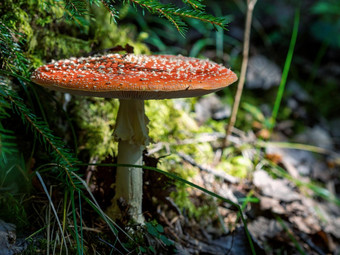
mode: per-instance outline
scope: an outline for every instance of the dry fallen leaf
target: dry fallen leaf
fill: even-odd
[[[279,235],[284,230],[280,223],[273,219],[269,219],[261,216],[252,222],[248,224],[248,228],[252,235],[254,235],[258,240],[262,240],[271,239]]]
[[[254,184],[262,191],[263,195],[277,199],[286,202],[290,202],[301,199],[300,195],[291,188],[287,180],[278,179],[274,179],[270,177],[266,171],[262,170],[258,170],[254,173],[253,180]]]
[[[269,210],[274,213],[279,214],[283,214],[285,213],[285,209],[283,207],[277,199],[270,198],[268,197],[264,197],[264,196],[260,198],[260,209],[264,211]]]

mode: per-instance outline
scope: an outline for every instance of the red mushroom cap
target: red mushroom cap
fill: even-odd
[[[73,58],[54,62],[38,68],[31,76],[31,80],[40,85],[56,90],[78,95],[103,97],[125,99],[157,99],[191,97],[198,96],[210,93],[221,89],[236,81],[237,77],[233,72],[223,66],[210,61],[187,57],[167,55],[156,55],[152,56],[127,54],[123,55],[119,54],[109,54],[111,55],[89,57],[85,58]]]

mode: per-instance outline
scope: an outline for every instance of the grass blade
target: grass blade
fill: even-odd
[[[75,235],[77,244],[77,250],[79,255],[81,255],[83,250],[82,248],[83,248],[80,243],[80,241],[78,233],[78,227],[76,213],[75,201],[74,194],[74,190],[70,192],[70,198],[72,206],[72,212],[74,224]],[[81,226],[80,227],[81,229]]]
[[[55,208],[53,203],[46,186],[41,176],[37,170],[36,172],[35,172],[45,192],[50,204],[52,210],[54,214],[58,225],[62,236],[65,248],[66,254],[68,254],[68,249],[66,244],[66,240],[64,235],[63,233],[63,229],[61,223],[59,219]]]
[[[300,15],[300,11],[298,8],[295,12],[293,29],[290,43],[285,63],[278,92],[273,109],[270,124],[271,122],[271,132],[274,127],[276,122],[276,120],[280,106],[285,88],[286,83],[291,64],[294,51],[298,33]]]

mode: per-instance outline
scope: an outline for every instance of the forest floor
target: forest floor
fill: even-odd
[[[241,204],[244,215],[247,221],[247,226],[253,242],[256,254],[340,254],[340,214],[338,194],[339,175],[337,157],[329,154],[321,155],[305,150],[286,148],[280,147],[280,143],[271,143],[261,153],[264,159],[262,163],[257,164],[255,171],[248,177],[244,179],[240,179],[230,176],[207,165],[198,165],[193,158],[182,154],[183,166],[190,164],[197,168],[198,174],[193,178],[192,182],[236,203]],[[154,215],[164,227],[168,237],[175,242],[178,254],[251,254],[249,242],[246,235],[245,228],[241,221],[237,210],[233,205],[210,197],[200,190],[194,189],[188,189],[192,200],[197,207],[202,207],[208,204],[216,209],[214,217],[202,215],[199,219],[189,218],[179,210],[169,210],[170,206],[157,208],[158,216]],[[233,137],[234,144],[254,144],[256,137],[254,133],[245,133],[238,131],[238,135]],[[243,151],[244,156],[253,157],[258,151],[251,147]],[[266,171],[268,165],[279,166],[276,171]],[[319,135],[314,131],[314,138]]]

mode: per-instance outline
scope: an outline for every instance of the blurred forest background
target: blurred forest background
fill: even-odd
[[[336,0],[257,0],[162,1],[150,0],[113,1],[109,0],[5,0],[0,3],[0,254],[340,254],[340,171],[340,2]],[[238,84],[234,84],[213,95],[195,98],[155,101],[146,101],[146,112],[150,119],[149,131],[152,142],[145,153],[143,210],[146,221],[145,226],[136,226],[123,219],[114,221],[106,216],[105,209],[110,203],[114,193],[113,183],[117,145],[112,136],[119,100],[70,96],[44,89],[29,81],[31,71],[44,64],[59,59],[110,53],[117,46],[132,45],[134,54],[171,54],[210,59],[230,68],[240,76],[242,66],[246,16],[252,2],[254,6],[250,37],[249,57],[243,92],[234,127],[225,145],[226,129],[232,110]]]

